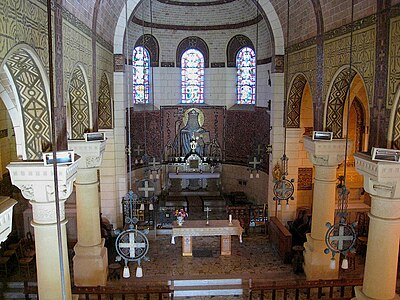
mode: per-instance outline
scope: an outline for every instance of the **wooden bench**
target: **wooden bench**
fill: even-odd
[[[274,217],[270,217],[269,227],[269,231],[270,239],[273,249],[277,252],[282,259],[283,259],[284,263],[291,263],[292,245],[292,235],[286,227],[282,224],[278,218]]]

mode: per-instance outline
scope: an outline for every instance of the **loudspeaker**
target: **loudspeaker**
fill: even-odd
[[[333,138],[333,132],[327,132],[317,131],[313,131],[312,136],[312,140],[320,140],[331,141]]]
[[[372,160],[376,161],[380,161],[393,162],[400,163],[400,150],[391,149],[377,148],[373,147],[371,151],[372,159]]]

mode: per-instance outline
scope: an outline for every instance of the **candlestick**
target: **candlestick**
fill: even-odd
[[[229,223],[232,223],[232,215],[230,213],[229,218]]]

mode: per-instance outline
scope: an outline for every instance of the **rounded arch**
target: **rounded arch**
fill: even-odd
[[[34,160],[42,158],[42,153],[51,149],[51,122],[50,99],[50,89],[46,71],[44,66],[35,50],[27,44],[18,44],[9,51],[5,57],[0,67],[0,84],[2,88],[1,96],[8,111],[15,132],[16,148],[17,155],[23,159],[29,159]]]
[[[204,59],[204,68],[208,68],[209,66],[209,50],[207,45],[205,41],[202,39],[198,37],[194,36],[189,36],[191,37],[187,37],[180,42],[177,48],[176,55],[176,65],[177,67],[181,67],[181,59],[186,50],[191,49],[195,49],[199,50],[202,54]]]
[[[143,46],[148,52],[150,56],[150,66],[153,67],[158,67],[159,65],[159,44],[157,40],[153,35],[149,34],[144,34],[138,38],[134,46],[134,48],[135,48],[139,46]]]
[[[254,46],[252,42],[247,36],[239,34],[232,37],[229,41],[227,45],[226,51],[227,55],[227,66],[230,67],[236,67],[236,57],[239,50],[245,47],[248,47],[254,50]]]
[[[85,69],[81,63],[79,63],[74,67],[68,86],[67,116],[67,129],[69,138],[74,139],[83,139],[83,134],[92,128],[92,112],[90,92],[88,80]]]
[[[108,76],[104,71],[100,80],[99,90],[98,103],[98,129],[113,129],[113,109],[110,85]]]
[[[287,110],[286,127],[289,128],[299,128],[300,126],[301,101],[303,97],[304,90],[309,81],[307,79],[304,73],[296,73],[293,77],[291,82],[289,86],[287,98],[288,100],[287,106]]]
[[[270,28],[271,34],[271,39],[273,43],[273,55],[284,55],[284,38],[282,26],[279,19],[278,15],[270,1],[271,0],[259,0],[258,4],[267,24],[268,28]],[[114,37],[114,54],[123,54],[124,44],[124,38],[127,20],[127,16],[129,18],[137,5],[139,4],[140,0],[127,0],[126,4],[121,11],[115,28]]]
[[[387,140],[388,138],[387,148],[400,149],[400,87],[399,87],[396,92],[393,104],[390,115],[390,118],[388,131],[388,135]]]

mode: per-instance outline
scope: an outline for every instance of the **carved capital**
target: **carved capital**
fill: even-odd
[[[336,166],[343,162],[344,158],[345,158],[346,140],[342,139],[338,139],[330,141],[312,140],[309,136],[304,136],[304,146],[307,151],[309,155],[309,158],[314,165],[321,166]],[[352,145],[352,141],[348,141],[347,145],[348,151],[350,150]]]
[[[76,152],[81,158],[79,165],[79,169],[96,168],[100,167],[105,149],[106,143],[105,141],[97,141],[87,142],[83,140],[68,140],[68,147]]]

